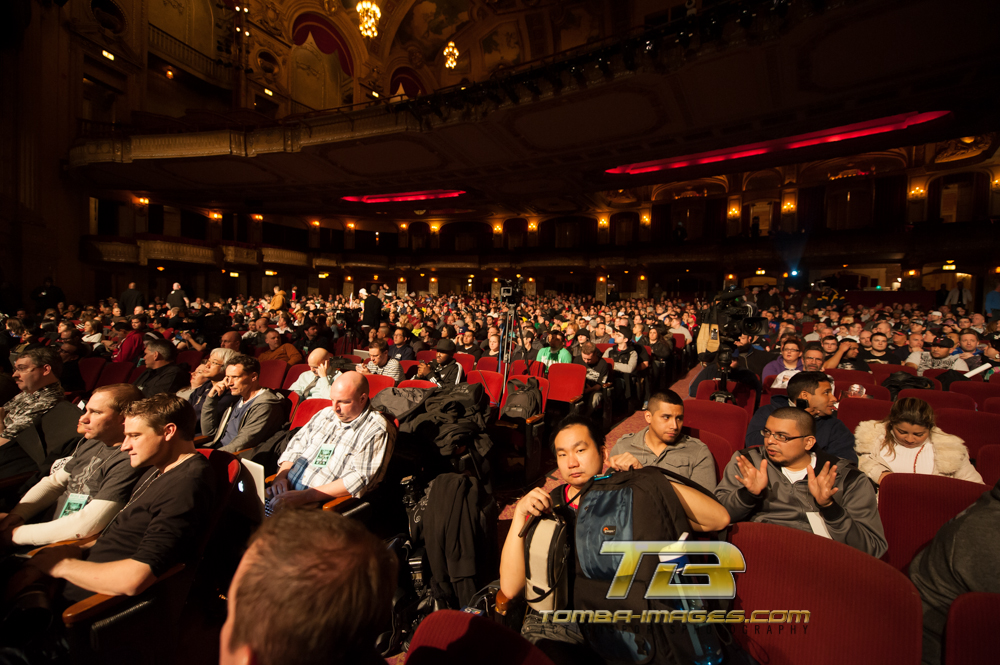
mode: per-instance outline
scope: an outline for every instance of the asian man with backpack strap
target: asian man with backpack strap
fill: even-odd
[[[646,588],[658,563],[657,557],[644,557],[637,570],[630,590],[623,599],[607,599],[621,556],[599,554],[604,541],[682,540],[693,531],[715,532],[728,526],[729,515],[710,493],[661,469],[649,468],[601,476],[607,455],[603,437],[592,422],[580,416],[569,416],[558,425],[553,445],[560,471],[567,484],[548,492],[536,487],[518,502],[501,556],[500,587],[503,594],[512,599],[524,592],[527,600],[538,609],[578,610],[582,612],[629,610],[637,615],[646,609],[680,609],[660,601],[644,599]],[[521,632],[556,662],[670,663],[689,650],[691,644],[675,644],[668,625],[629,623],[555,623],[543,620],[542,614],[530,613]]]

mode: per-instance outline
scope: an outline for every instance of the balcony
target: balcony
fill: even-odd
[[[181,67],[208,82],[229,90],[232,86],[232,68],[225,66],[222,62],[200,52],[155,26],[149,23],[149,50],[155,54]]]

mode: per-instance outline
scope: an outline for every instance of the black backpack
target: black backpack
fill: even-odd
[[[902,371],[898,371],[888,376],[883,382],[882,386],[888,389],[894,402],[899,392],[904,389],[932,389],[934,384],[928,378],[916,376]]]
[[[691,530],[686,514],[670,482],[672,478],[689,486],[691,482],[656,467],[647,468],[596,477],[580,499],[573,536],[577,570],[573,585],[574,610],[630,611],[633,616],[640,616],[646,610],[702,609],[697,607],[681,606],[681,602],[702,603],[696,599],[677,601],[644,598],[659,561],[657,556],[643,556],[625,599],[606,598],[622,557],[599,554],[603,541],[676,541]],[[608,663],[671,663],[694,662],[701,650],[716,653],[720,648],[715,630],[709,635],[690,633],[688,624],[643,623],[632,621],[626,623],[579,623],[588,645]]]
[[[526,420],[542,412],[542,394],[536,377],[528,377],[526,382],[519,378],[512,378],[508,380],[506,389],[507,397],[501,416],[506,418]]]

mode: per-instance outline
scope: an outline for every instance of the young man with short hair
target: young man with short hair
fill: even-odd
[[[210,446],[234,453],[247,448],[252,448],[264,442],[280,429],[286,418],[283,396],[261,386],[259,381],[260,365],[256,359],[245,355],[235,355],[226,364],[224,380],[216,383],[207,395],[202,409],[201,420],[203,434],[213,438]],[[239,399],[219,416],[219,411],[215,406],[226,390]]]
[[[161,393],[174,394],[189,384],[189,373],[175,363],[177,352],[176,347],[171,343],[165,340],[157,338],[146,340],[145,345],[144,360],[146,368],[133,384],[148,398]]]
[[[142,592],[177,563],[192,563],[206,534],[218,491],[215,473],[205,456],[197,452],[193,443],[195,414],[190,404],[175,395],[160,394],[131,404],[125,409],[124,440],[120,449],[127,454],[132,468],[149,468],[137,484],[128,503],[111,521],[91,548],[85,549],[75,546],[54,547],[43,550],[27,562],[26,567],[68,582],[62,594],[69,602],[76,602],[94,593],[133,596]]]
[[[96,388],[78,422],[77,430],[82,436],[71,456],[55,462],[50,473],[30,489],[8,515],[0,515],[0,540],[15,545],[44,545],[60,541],[85,538],[100,532],[125,505],[143,470],[131,467],[129,455],[121,450],[124,434],[125,411],[133,403],[143,398],[142,393],[134,386],[127,384],[115,384]],[[51,508],[50,520],[29,524],[25,522]]]
[[[369,344],[369,362],[357,365],[357,371],[365,375],[382,375],[391,377],[397,384],[403,379],[403,372],[400,363],[390,356],[388,347],[384,339],[377,339]]]
[[[683,400],[672,390],[653,393],[644,414],[647,426],[638,432],[623,435],[615,444],[610,453],[610,466],[617,471],[653,466],[669,470],[696,483],[709,490],[714,490],[716,482],[716,470],[712,453],[702,441],[683,432],[684,410]]]
[[[803,407],[815,420],[815,436],[818,447],[827,453],[857,463],[857,455],[854,450],[854,435],[836,416],[833,408],[836,402],[830,377],[821,372],[806,371],[797,374],[790,379],[787,386],[787,396],[781,395],[773,396],[770,404],[760,407],[755,413],[748,427],[745,439],[746,448],[763,445],[763,439],[760,433],[770,415],[779,408],[795,406],[800,402]]]
[[[733,521],[747,521],[780,524],[826,537],[851,546],[878,558],[888,549],[879,515],[875,491],[867,477],[852,463],[818,449],[813,417],[804,410],[784,406],[770,413],[759,433],[764,443],[734,453],[715,492],[716,497],[728,511]]]

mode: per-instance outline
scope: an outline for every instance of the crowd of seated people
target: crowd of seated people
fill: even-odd
[[[371,407],[368,377],[415,378],[446,388],[470,380],[458,354],[470,355],[474,366],[504,358],[525,363],[525,371],[544,376],[561,364],[584,366],[588,390],[578,412],[553,429],[553,457],[567,487],[580,487],[602,472],[661,467],[705,490],[674,483],[692,530],[714,532],[734,522],[765,522],[819,534],[879,558],[890,547],[880,522],[877,491],[889,473],[927,474],[983,483],[961,438],[938,429],[933,408],[920,398],[900,398],[884,419],[862,422],[853,432],[838,419],[837,402],[850,398],[826,372],[846,369],[870,373],[876,365],[904,365],[920,376],[929,370],[965,372],[985,364],[1000,367],[998,322],[947,304],[929,313],[906,303],[854,309],[829,292],[768,291],[749,295],[768,319],[766,334],[738,338],[728,376],[759,391],[776,390],[767,404],[753,404],[742,444],[725,465],[684,424],[684,401],[668,386],[692,365],[706,302],[636,298],[608,304],[577,296],[526,297],[516,316],[517,330],[507,330],[508,306],[483,294],[397,297],[365,292],[363,298],[292,296],[277,288],[272,297],[209,302],[174,287],[167,300],[147,303],[133,293],[85,307],[52,308],[33,319],[24,310],[6,321],[5,355],[11,374],[0,416],[0,480],[38,469],[17,438],[63,400],[80,400],[79,437],[61,458],[5,505],[0,516],[0,545],[8,550],[97,537],[93,544],[46,548],[22,566],[8,566],[8,602],[40,589],[55,590],[52,608],[61,608],[92,593],[139,595],[174,564],[195,556],[192,544],[205,534],[205,510],[219,490],[196,446],[246,455],[289,433],[266,493],[266,512],[282,515],[342,497],[360,498],[383,480],[396,438],[392,421]],[[254,540],[236,576],[222,646],[225,653],[269,649],[252,627],[272,630],[247,588],[270,589],[260,567],[288,548],[275,540],[315,518],[289,516],[268,524]],[[536,488],[517,501],[499,569],[502,592],[516,597],[524,588],[523,525],[528,516],[553,510],[558,494]],[[331,516],[316,518],[316,532],[329,530],[329,539],[295,551],[308,561],[310,548],[370,554],[369,542],[341,522]],[[87,390],[79,362],[96,357],[133,366],[128,382]],[[597,422],[607,399],[619,419],[641,412],[646,427],[607,443]],[[297,431],[289,432],[290,397],[330,400]],[[262,385],[262,364],[275,361],[304,369],[284,387]],[[703,355],[690,391],[721,376],[714,358]],[[920,562],[918,589],[940,585],[931,550]],[[522,633],[537,644],[554,640],[530,615]],[[932,636],[940,647],[942,601],[934,597],[924,610],[936,623]],[[996,589],[956,575],[948,592]],[[330,616],[355,636],[370,636],[354,617]],[[368,355],[350,368],[334,361],[359,349]],[[571,631],[556,638],[584,649],[583,637]],[[177,359],[183,350],[201,355],[193,365]],[[369,587],[385,583],[391,567],[386,564]],[[29,630],[17,635],[17,644],[35,639]],[[360,645],[358,659],[372,655]]]

